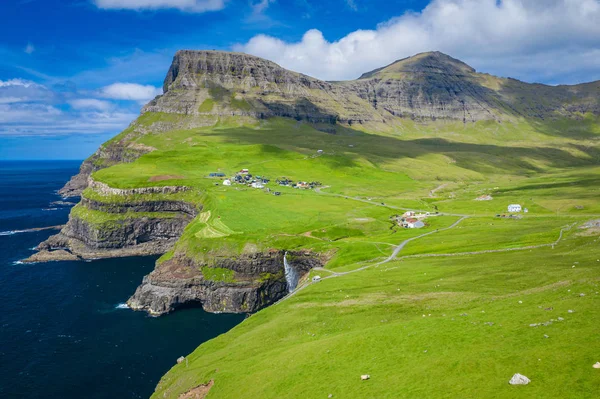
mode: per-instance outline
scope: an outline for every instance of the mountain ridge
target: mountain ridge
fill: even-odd
[[[389,123],[398,118],[409,118],[415,120],[434,120],[438,119],[461,120],[466,123],[487,120],[501,121],[517,117],[544,119],[554,117],[580,118],[582,113],[600,111],[600,82],[572,85],[552,86],[532,83],[480,73],[466,63],[440,52],[427,52],[395,61],[388,65],[363,74],[358,79],[343,81],[325,81],[286,69],[271,61],[248,54],[218,51],[192,50],[181,50],[176,53],[163,85],[164,94],[159,96],[144,107],[143,112],[160,112],[199,115],[243,115],[262,119],[279,116],[320,123]],[[211,107],[200,107],[211,102]]]

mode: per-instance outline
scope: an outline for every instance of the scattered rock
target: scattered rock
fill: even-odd
[[[584,293],[579,293],[581,294],[578,296],[583,297],[586,295]]]
[[[527,377],[518,373],[516,373],[511,379],[509,382],[510,385],[526,385],[528,384],[532,381]]]
[[[557,320],[560,321],[564,321],[564,318],[560,317],[559,316]]]
[[[518,301],[519,305],[520,304],[524,303],[522,301]]]
[[[553,307],[549,307],[549,308],[544,309],[547,311],[552,311],[553,309]]]
[[[179,364],[183,362],[184,360],[185,362],[185,357],[181,356],[177,359],[177,364]]]
[[[549,336],[545,334],[544,333],[544,338],[549,338]]]
[[[329,394],[328,397],[328,398],[332,398],[333,396],[333,394]]]
[[[600,369],[600,362],[596,362],[593,366],[593,368],[598,369]]]
[[[370,379],[370,375],[366,374],[368,375],[361,375],[361,380],[368,380]]]
[[[568,310],[568,313],[574,313],[574,310]]]

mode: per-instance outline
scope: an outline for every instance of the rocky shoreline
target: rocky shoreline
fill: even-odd
[[[289,293],[284,273],[283,258],[286,251],[272,250],[268,252],[230,258],[216,259],[214,267],[233,271],[233,279],[229,281],[215,281],[207,279],[201,272],[201,266],[183,255],[177,256],[158,265],[153,272],[146,276],[132,297],[127,301],[127,305],[134,310],[143,310],[154,316],[166,314],[181,306],[198,304],[207,312],[224,313],[253,313],[277,301]],[[324,266],[324,260],[320,255],[305,251],[289,252],[294,259],[292,265],[301,276],[305,276],[312,268]]]

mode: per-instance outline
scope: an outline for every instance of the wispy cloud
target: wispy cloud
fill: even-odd
[[[115,104],[110,102],[91,98],[83,98],[70,100],[68,102],[73,109],[78,110],[88,110],[107,111],[111,110],[115,108]]]
[[[36,50],[32,43],[28,43],[24,49],[23,51],[27,54],[31,54]]]
[[[226,0],[93,0],[94,4],[99,8],[109,10],[133,10],[138,11],[166,9],[176,9],[184,12],[199,13],[222,10],[226,5]]]
[[[271,36],[259,35],[235,49],[270,59],[285,67],[320,78],[335,80],[356,78],[362,73],[390,63],[398,59],[424,51],[439,50],[460,58],[487,72],[549,82],[562,81],[566,83],[592,78],[600,79],[600,2],[596,0],[554,0],[550,1],[516,0],[433,0],[420,12],[407,12],[382,24],[371,30],[357,30],[336,41],[328,41],[318,29],[308,30],[299,42],[287,42]]]
[[[123,100],[141,101],[145,102],[152,99],[156,96],[162,93],[162,89],[149,85],[142,85],[131,83],[115,83],[100,89],[101,96],[112,99]]]
[[[16,78],[4,81],[0,80],[0,136],[20,136],[80,134],[94,134],[110,132],[115,133],[127,126],[137,115],[139,108],[139,103],[135,102],[129,106],[89,96],[95,92],[79,92],[73,87],[65,91],[58,87],[49,87],[29,80]],[[128,86],[122,87],[118,86],[107,86],[109,96],[137,101],[157,89],[152,86],[133,85],[133,90],[128,91]]]
[[[357,11],[358,9],[358,7],[355,0],[345,0],[348,7],[354,11]]]

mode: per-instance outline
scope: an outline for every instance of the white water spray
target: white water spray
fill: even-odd
[[[287,260],[287,251],[284,255],[284,264],[285,278],[287,283],[288,291],[290,292],[294,291],[297,286],[299,280],[299,276],[297,271],[292,267],[289,264]]]

